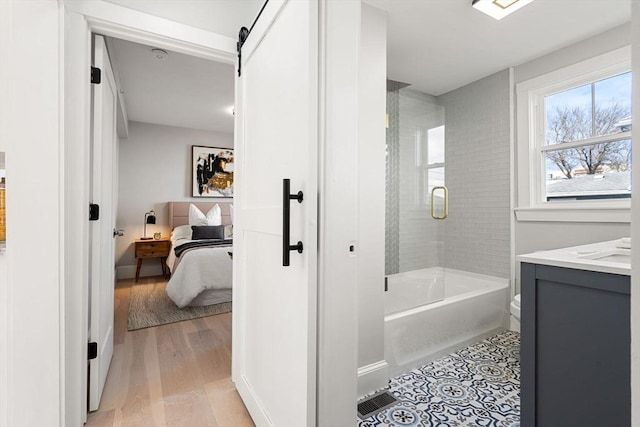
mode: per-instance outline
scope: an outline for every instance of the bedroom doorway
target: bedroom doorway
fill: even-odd
[[[323,178],[323,191],[318,192],[323,204],[324,217],[310,228],[318,230],[319,246],[323,248],[323,261],[318,264],[315,273],[322,279],[323,295],[321,303],[308,307],[316,310],[319,326],[314,331],[322,345],[317,347],[318,372],[314,390],[318,392],[317,416],[319,420],[331,419],[350,420],[355,407],[356,374],[356,326],[353,316],[353,308],[356,304],[354,257],[347,252],[352,245],[342,244],[343,235],[337,240],[326,231],[345,230],[353,232],[344,215],[356,219],[355,205],[344,203],[342,197],[354,200],[354,186]],[[64,117],[82,117],[87,114],[88,89],[82,77],[87,71],[89,45],[85,43],[88,33],[95,32],[198,57],[232,64],[236,58],[236,40],[129,9],[107,2],[65,2],[66,24],[64,37],[67,68],[63,79],[65,100],[81,100],[76,103],[64,102]],[[358,22],[361,6],[356,2],[330,2],[323,0],[317,4],[321,9],[320,23],[315,19],[313,24],[337,29],[319,37],[331,55],[341,60],[334,62],[321,58],[324,66],[315,72],[331,75],[324,83],[327,108],[334,108],[340,115],[321,116],[321,151],[326,152],[331,165],[339,165],[346,170],[353,166],[351,156],[344,156],[346,147],[349,153],[354,153],[357,122],[356,94],[347,90],[348,103],[343,92],[345,70],[349,76],[349,86],[354,86],[359,30],[349,23]],[[74,165],[81,169],[84,165],[82,153],[86,154],[85,137],[88,133],[88,122],[70,122],[70,136],[64,140],[65,149],[80,153],[73,161],[65,162],[65,167]],[[65,315],[86,320],[86,293],[82,293],[83,281],[65,282],[65,289],[77,290],[76,294],[68,291],[64,306]],[[69,381],[62,404],[70,420],[81,419],[87,414],[80,405],[82,394],[77,381]],[[86,356],[86,336],[76,332],[71,324],[65,324],[64,352],[72,358]],[[67,363],[66,377],[81,377],[80,363]],[[66,193],[73,195],[74,183],[65,183]],[[65,256],[82,252],[71,247],[65,249]],[[341,197],[329,197],[330,190],[335,190]],[[118,362],[115,358],[111,369],[118,369]],[[331,128],[331,138],[324,135]],[[234,376],[239,374],[234,363]],[[73,233],[65,230],[65,236]]]
[[[115,229],[122,229],[125,234],[116,240],[115,257],[110,261],[117,280],[111,295],[111,316],[102,316],[111,322],[113,359],[103,372],[104,393],[101,400],[94,399],[95,391],[91,389],[87,425],[102,425],[106,417],[139,423],[144,421],[172,425],[172,420],[191,420],[193,425],[254,425],[231,381],[231,264],[230,247],[216,263],[223,263],[216,275],[222,277],[222,268],[229,271],[224,277],[226,291],[215,294],[200,293],[191,301],[171,300],[166,291],[168,281],[163,263],[168,261],[174,277],[182,276],[180,284],[201,282],[194,270],[184,272],[188,268],[201,268],[184,254],[175,270],[174,245],[186,227],[191,237],[188,206],[193,203],[206,215],[214,205],[221,206],[221,219],[225,241],[232,236],[232,198],[192,198],[194,147],[214,147],[217,152],[233,153],[234,64],[214,61],[152,45],[106,36],[105,41],[117,88],[118,118],[117,148],[115,174],[109,184],[115,186],[118,203]],[[127,403],[132,394],[143,397],[134,409]],[[190,405],[179,407],[171,402],[188,398]],[[176,304],[202,304],[196,307],[177,308]],[[146,221],[153,212],[154,221]]]

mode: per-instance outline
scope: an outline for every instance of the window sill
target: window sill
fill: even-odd
[[[578,222],[601,223],[631,223],[631,208],[628,206],[606,207],[602,206],[596,207],[583,207],[549,206],[530,208],[515,208],[516,221],[520,222]]]

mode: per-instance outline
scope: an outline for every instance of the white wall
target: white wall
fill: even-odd
[[[630,44],[631,42],[631,23],[626,23],[610,30],[548,54],[525,63],[519,65],[515,67],[515,82],[516,84],[550,72],[576,63]]]
[[[359,81],[358,188],[358,231],[356,249],[357,264],[358,314],[359,320],[358,325],[358,396],[363,396],[385,387],[388,380],[388,366],[384,360],[384,323],[385,229],[385,176],[383,172],[385,167],[385,129],[386,89],[386,15],[383,11],[363,3],[361,14],[362,19],[360,49]]]
[[[8,425],[8,376],[9,372],[8,365],[9,322],[8,313],[8,285],[6,271],[6,260],[4,248],[0,248],[0,426]],[[1,1],[0,6],[0,57],[5,59],[0,64],[0,93],[7,94],[7,88],[9,87],[8,68],[11,32],[11,1]],[[0,151],[6,151],[9,138],[8,115],[10,108],[8,96],[0,96]]]
[[[630,237],[630,227],[628,223],[581,223],[559,222],[528,222],[526,221],[517,223],[516,247],[515,248],[516,254],[523,254],[537,251],[554,249],[601,241],[612,240],[623,237]],[[541,231],[545,234],[542,236],[537,236]]]
[[[119,149],[118,206],[116,226],[125,230],[125,236],[117,238],[115,259],[119,278],[133,277],[135,273],[134,240],[143,236],[145,213],[154,208],[156,214],[156,225],[147,225],[147,235],[151,236],[155,232],[161,232],[164,237],[170,237],[168,201],[203,200],[191,197],[192,187],[191,173],[192,145],[233,148],[233,135],[229,134],[135,122],[129,122],[129,138],[121,140]],[[154,275],[161,274],[159,263],[145,262],[142,266],[141,275]],[[227,204],[232,199],[218,198],[203,199]]]
[[[515,251],[516,255],[540,250],[551,249],[615,239],[630,235],[630,223],[582,223],[560,222],[531,222],[517,221],[515,227]],[[611,30],[518,66],[514,70],[516,84],[524,81],[576,63],[627,45],[631,44],[630,24],[625,24]],[[518,273],[515,278],[519,282]]]
[[[6,349],[6,359],[0,367],[1,400],[0,424],[11,426],[63,425],[62,409],[65,368],[61,344],[63,320],[61,311],[63,294],[64,272],[61,266],[63,239],[64,162],[61,125],[60,62],[61,54],[59,5],[55,0],[42,1],[11,1],[0,9],[1,15],[8,12],[9,28],[2,22],[2,35],[10,38],[8,49],[3,46],[2,63],[11,65],[8,71],[4,66],[1,82],[3,105],[11,107],[3,116],[2,133],[8,159],[7,168],[7,278],[0,303],[0,310],[10,323],[3,325],[0,347]],[[41,168],[34,168],[34,160],[40,164]]]
[[[358,312],[357,259],[349,253],[349,242],[357,239],[358,203],[357,168],[359,121],[359,106],[362,101],[358,94],[361,41],[361,2],[320,0],[320,51],[325,53],[321,57],[319,74],[320,88],[324,88],[324,104],[320,111],[318,199],[319,214],[318,241],[318,360],[317,426],[341,426],[351,424],[356,416],[354,400],[358,391],[357,379],[354,374],[358,368]]]

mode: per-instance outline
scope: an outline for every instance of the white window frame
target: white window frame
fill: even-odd
[[[544,100],[546,96],[623,73],[631,70],[631,52],[630,45],[520,83],[516,85],[517,111],[517,176],[518,206],[515,210],[517,221],[557,221],[580,222],[630,222],[630,199],[616,199],[573,201],[561,201],[547,202],[543,185],[544,169],[543,153],[545,149],[545,121]],[[630,131],[607,138],[631,138]],[[592,138],[594,144],[602,138]],[[576,144],[582,145],[582,141]]]
[[[446,178],[446,156],[443,162],[428,163],[429,143],[428,135],[430,130],[441,127],[445,127],[444,123],[440,125],[432,127],[425,127],[416,132],[415,146],[414,156],[416,160],[415,195],[415,205],[418,210],[422,210],[429,207],[431,203],[431,191],[429,191],[430,182],[429,179],[429,172],[434,169],[443,168]],[[426,150],[426,156],[422,153]],[[442,184],[446,186],[446,181]]]

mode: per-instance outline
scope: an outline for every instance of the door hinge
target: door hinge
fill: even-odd
[[[250,28],[242,27],[239,32],[239,41],[237,42],[238,62],[238,76],[241,76],[241,50],[244,43],[253,29],[267,5],[270,0],[265,0],[262,7],[253,22]]]
[[[96,342],[89,342],[88,345],[88,360],[92,360],[96,358],[97,356],[98,351],[98,347]]]
[[[91,83],[94,84],[100,84],[101,82],[101,69],[96,67],[91,66]]]
[[[385,277],[384,282],[384,291],[387,292],[388,290],[388,277]]]
[[[90,204],[89,207],[89,220],[91,221],[95,221],[99,219],[99,205],[97,204]]]

